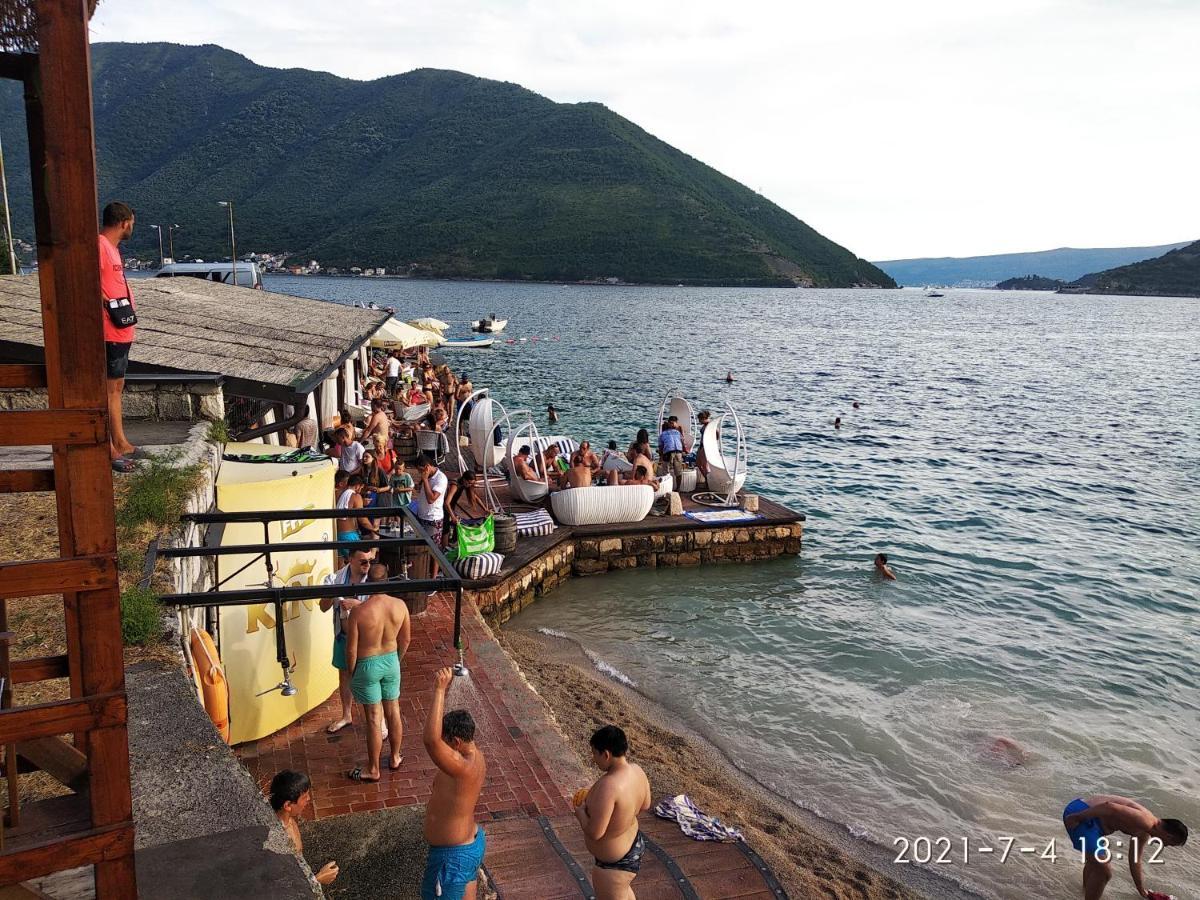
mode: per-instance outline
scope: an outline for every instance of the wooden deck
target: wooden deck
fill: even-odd
[[[463,582],[466,590],[480,590],[495,586],[568,540],[581,538],[592,539],[693,531],[702,529],[737,528],[791,524],[805,521],[806,516],[765,497],[759,496],[759,518],[751,522],[724,525],[699,522],[684,515],[674,516],[656,516],[652,513],[641,521],[600,525],[578,526],[559,525],[552,534],[535,537],[520,537],[515,551],[505,557],[503,568],[497,575]],[[497,488],[497,495],[507,511],[527,511],[536,507],[511,502],[506,486]],[[712,508],[694,502],[689,495],[681,495],[685,512]]]
[[[701,842],[686,837],[674,823],[647,814],[640,817],[640,827],[648,842],[640,872],[632,886],[640,900],[674,900],[678,898],[704,898],[708,900],[779,900],[788,896],[765,864],[745,844]],[[488,824],[488,850],[485,866],[490,882],[501,900],[561,900],[596,897],[589,880],[594,861],[586,849],[581,830],[573,816],[562,815],[551,818],[512,818]]]

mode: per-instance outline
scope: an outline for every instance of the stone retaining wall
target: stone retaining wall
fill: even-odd
[[[224,418],[225,408],[223,392],[220,385],[209,382],[169,383],[130,382],[126,383],[123,395],[123,415],[129,419],[150,419],[166,421],[182,421],[198,419],[217,420]],[[46,389],[0,389],[0,410],[27,410],[46,409],[48,404]]]
[[[621,536],[574,538],[567,540],[493,587],[466,592],[490,624],[501,624],[572,576],[583,576],[624,569],[691,566],[709,563],[742,562],[764,560],[801,553],[802,523],[698,529]]]

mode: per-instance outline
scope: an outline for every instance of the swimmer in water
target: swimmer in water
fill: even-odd
[[[1001,761],[1010,768],[1014,768],[1024,765],[1027,760],[1027,753],[1021,745],[1011,738],[1005,736],[1001,736],[994,739],[989,748],[990,755]]]
[[[858,401],[854,401],[852,405],[853,409],[857,409],[856,410],[860,408],[860,404]]]
[[[547,406],[548,422],[552,424],[559,422],[559,416],[558,411],[552,403]]]
[[[734,377],[731,371],[727,371],[726,382],[730,384],[734,382]]]
[[[887,580],[896,580],[896,576],[890,568],[888,564],[888,558],[886,554],[882,553],[878,553],[874,560],[874,568],[876,573],[883,578]]]
[[[840,430],[841,425],[841,421],[842,421],[840,417],[835,417],[834,423],[833,423],[836,430]]]

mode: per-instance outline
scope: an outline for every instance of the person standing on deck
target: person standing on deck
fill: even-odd
[[[385,385],[387,393],[386,398],[389,402],[394,399],[395,391],[400,378],[401,364],[398,351],[392,351],[388,356],[385,368]]]
[[[440,546],[442,539],[444,517],[444,501],[448,486],[448,478],[434,463],[430,455],[424,452],[419,455],[416,466],[414,493],[414,514],[433,542]],[[436,559],[430,558],[430,578],[436,578],[440,570]]]
[[[574,799],[575,815],[583,831],[586,844],[595,859],[592,882],[598,900],[634,900],[632,884],[639,871],[646,845],[637,820],[639,814],[649,809],[652,801],[648,779],[641,767],[627,760],[628,740],[622,729],[614,725],[606,725],[594,732],[590,740],[593,763],[604,773],[590,788],[577,792]]]
[[[455,677],[450,667],[437,671],[430,708],[423,732],[424,747],[438,769],[424,818],[424,836],[430,847],[421,890],[421,900],[476,900],[478,871],[486,853],[485,830],[475,822],[475,808],[488,770],[483,753],[475,742],[475,724],[469,712],[461,709],[443,714],[446,696]]]
[[[98,237],[100,289],[102,305],[103,332],[106,352],[107,400],[109,418],[110,454],[114,472],[131,472],[135,466],[135,459],[144,458],[145,454],[129,442],[123,430],[122,398],[131,347],[135,338],[136,320],[132,295],[125,274],[119,244],[132,236],[135,220],[134,211],[122,202],[110,202],[102,212],[102,226]],[[127,326],[118,325],[117,320],[123,315],[129,315],[132,320]]]
[[[403,763],[401,748],[403,731],[398,701],[401,682],[401,662],[411,642],[411,623],[406,604],[401,600],[388,594],[376,593],[352,610],[346,624],[346,659],[353,698],[363,705],[367,721],[367,766],[354,768],[347,775],[352,781],[375,782],[380,781],[381,731],[385,718],[391,744],[388,770],[397,771]],[[384,581],[388,580],[388,570],[382,563],[374,563],[369,570],[369,581]]]
[[[677,417],[671,416],[666,422],[660,435],[658,448],[660,457],[662,470],[661,474],[665,474],[669,471],[674,477],[674,485],[678,488],[682,481],[683,469],[682,459],[684,451],[683,436],[679,426]]]
[[[346,622],[352,610],[363,602],[367,597],[321,598],[319,605],[322,612],[333,610],[334,640],[332,658],[332,664],[339,672],[339,696],[341,703],[341,718],[327,727],[327,733],[333,734],[353,724],[353,698],[351,690],[351,680],[346,658],[347,648]],[[367,582],[375,550],[354,550],[349,555],[349,563],[333,575],[328,577],[328,584],[351,585]]]

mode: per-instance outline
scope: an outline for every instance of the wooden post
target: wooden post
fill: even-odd
[[[86,0],[37,0],[38,64],[31,86],[41,106],[31,124],[31,152],[42,156],[32,161],[49,408],[100,412],[107,426],[105,359],[98,280],[97,199]],[[112,482],[106,427],[93,443],[53,444],[60,552],[63,558],[90,556],[112,559],[111,574],[100,587],[64,593],[73,696],[118,695],[123,709],[124,679]],[[115,723],[103,722],[87,730],[85,744],[90,780],[89,798],[92,830],[124,829],[116,850],[104,853],[94,865],[97,898],[104,900],[137,896],[130,830],[132,815],[127,735],[123,714]]]

